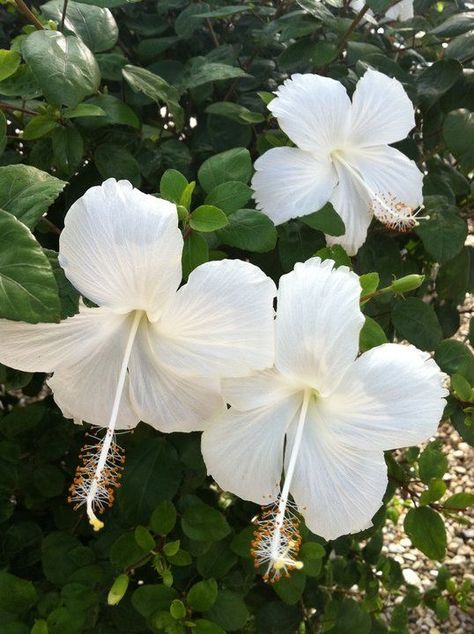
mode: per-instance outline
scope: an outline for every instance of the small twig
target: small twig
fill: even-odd
[[[4,111],[14,112],[16,111],[32,115],[37,115],[38,113],[34,111],[19,107],[9,104],[2,102],[0,102],[0,110],[6,110]]]
[[[63,32],[67,9],[68,4],[68,0],[64,0],[63,6],[61,19],[60,26],[60,31]]]
[[[342,52],[346,45],[348,39],[358,25],[361,21],[369,9],[369,5],[365,4],[356,16],[347,31],[344,33],[338,46],[337,53],[338,55]]]
[[[35,26],[37,30],[43,30],[44,27],[40,21],[30,9],[23,0],[15,0],[15,5],[16,3],[18,9],[28,20],[30,22]]]
[[[53,223],[48,219],[45,217],[41,217],[41,222],[45,225],[54,233],[58,235],[61,235],[61,230]]]
[[[213,28],[211,20],[208,17],[206,20],[212,39],[216,48],[218,48],[220,45],[219,41],[215,32]]]

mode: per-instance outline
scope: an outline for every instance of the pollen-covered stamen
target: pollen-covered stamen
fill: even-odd
[[[135,311],[123,357],[110,417],[105,435],[98,447],[97,458],[95,462],[93,472],[87,472],[89,479],[80,486],[85,493],[85,501],[89,522],[96,532],[105,526],[102,521],[97,518],[95,511],[100,510],[104,503],[104,484],[107,480],[110,469],[110,454],[114,452],[115,440],[115,427],[117,419],[131,353],[137,330],[144,313],[143,311]]]
[[[292,569],[300,569],[304,566],[297,558],[301,544],[301,538],[299,532],[299,519],[290,507],[291,503],[287,502],[284,517],[281,526],[276,525],[279,509],[279,502],[262,508],[262,514],[255,520],[256,530],[254,531],[251,552],[256,568],[266,564],[266,570],[263,577],[264,581],[274,583],[283,576],[289,576]]]
[[[77,468],[73,482],[69,489],[70,495],[67,500],[74,505],[74,511],[87,503],[89,499],[94,516],[103,513],[106,508],[113,505],[115,497],[115,490],[119,487],[125,460],[125,452],[117,443],[115,437],[112,439],[104,467],[100,473],[99,480],[96,481],[95,476],[105,438],[89,434],[88,435],[94,442],[84,445],[79,455],[80,463]],[[104,524],[96,518],[99,529]],[[96,489],[92,494],[91,488]]]
[[[395,231],[404,232],[410,231],[419,224],[417,216],[420,210],[417,211],[399,199],[393,193],[379,193],[373,195],[370,204],[370,210],[379,221],[390,229]]]
[[[263,577],[265,581],[273,582],[278,580],[283,574],[288,575],[292,569],[299,569],[303,568],[303,563],[295,559],[299,551],[301,541],[298,530],[299,522],[292,510],[292,504],[289,500],[289,493],[297,460],[310,401],[320,396],[315,389],[307,388],[304,392],[302,404],[298,422],[292,445],[291,452],[286,470],[284,483],[278,502],[263,514],[258,528],[255,532],[251,551],[257,566],[263,563],[267,563],[267,569]]]

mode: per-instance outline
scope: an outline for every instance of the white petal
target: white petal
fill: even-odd
[[[365,353],[350,366],[333,394],[326,400],[321,399],[322,414],[336,434],[343,436],[346,443],[361,449],[384,450],[415,445],[425,441],[435,433],[443,412],[447,391],[443,386],[444,375],[428,354],[413,347],[397,344],[384,344]]]
[[[130,392],[133,405],[142,420],[163,432],[187,432],[204,429],[216,416],[223,413],[225,405],[220,392],[219,380],[178,376],[162,364],[155,352],[154,345],[156,325],[144,322],[138,331],[130,362]]]
[[[290,491],[310,530],[328,540],[365,529],[371,525],[371,519],[381,505],[387,482],[386,468],[382,451],[355,449],[343,441],[331,427],[330,421],[322,420],[316,403],[310,406],[295,469]],[[288,434],[287,450],[285,452],[285,463],[289,459],[296,427],[294,422]]]
[[[396,149],[391,147],[382,145],[366,148],[362,151],[347,154],[347,160],[353,167],[357,169],[370,189],[377,195],[393,196],[413,208],[417,208],[423,201],[422,189],[423,183],[423,174],[418,168],[415,162]]]
[[[350,142],[360,147],[393,143],[405,138],[411,129],[415,126],[414,107],[402,85],[398,80],[390,78],[382,73],[369,69],[358,82],[352,100]]]
[[[354,177],[348,169],[336,161],[335,165],[338,176],[338,184],[334,190],[330,200],[334,208],[344,221],[345,227],[345,234],[339,237],[335,237],[327,235],[326,240],[329,245],[339,244],[344,248],[349,255],[355,255],[360,247],[364,243],[367,236],[367,231],[371,221],[370,202],[370,197],[367,191]]]
[[[246,410],[268,406],[288,397],[301,390],[301,385],[280,373],[276,368],[272,368],[260,372],[256,372],[246,377],[222,379],[222,393],[227,403],[239,410]]]
[[[238,260],[222,260],[201,265],[191,273],[187,284],[178,290],[174,298],[167,306],[158,324],[160,336],[157,343],[156,352],[163,363],[179,374],[191,375],[229,377],[249,374],[252,369],[262,369],[272,366],[274,353],[273,298],[275,294],[275,285],[263,272],[254,265]]]
[[[328,201],[336,184],[336,172],[329,158],[319,158],[307,152],[294,148],[281,147],[272,149],[263,154],[255,163],[256,172],[252,180],[252,185],[257,206],[278,225],[290,219],[306,215],[318,210]]]
[[[25,371],[55,372],[49,383],[56,401],[66,417],[82,420],[101,426],[106,426],[109,420],[125,347],[129,332],[129,318],[115,314],[104,308],[92,309],[85,308],[81,313],[58,324],[30,324],[0,320],[0,362]],[[128,385],[126,382],[119,412],[118,427],[133,427],[139,419],[132,411],[128,397]]]
[[[396,4],[388,9],[385,13],[385,17],[390,20],[394,20],[405,21],[410,19],[414,17],[414,11],[413,0],[402,0]]]
[[[322,261],[318,258],[313,258],[302,264],[296,264],[294,271],[281,277],[279,287],[276,326],[276,366],[283,373],[295,378],[316,389],[323,394],[333,389],[345,369],[355,358],[358,351],[359,333],[364,321],[359,305],[361,289],[358,276],[349,271],[347,267],[333,269],[334,261],[328,260]]]
[[[340,147],[347,136],[350,124],[350,114],[351,102],[343,85],[336,80],[314,74],[295,74],[278,89],[276,98],[272,100],[268,106],[269,110],[275,115],[281,128],[300,149],[317,153],[322,156],[326,156],[334,149]]]
[[[241,412],[233,408],[227,411],[221,420],[216,420],[202,435],[202,451],[208,472],[222,489],[229,491],[244,499],[263,505],[275,500],[279,493],[283,462],[283,452],[285,432],[301,404],[301,396],[296,395],[279,401],[271,406]]]
[[[155,319],[178,286],[181,279],[181,263],[182,237],[178,227],[176,207],[170,203],[134,189],[128,181],[116,181],[110,178],[100,186],[91,188],[73,204],[66,216],[64,229],[60,238],[60,263],[72,284],[86,297],[117,312],[124,313],[137,309],[146,310],[151,319]]]

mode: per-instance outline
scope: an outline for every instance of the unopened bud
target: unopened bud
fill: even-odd
[[[396,293],[403,293],[411,291],[416,289],[420,287],[424,281],[425,275],[412,274],[401,278],[394,280],[389,288],[390,291]]]
[[[170,613],[173,618],[177,620],[180,620],[186,617],[186,608],[182,601],[178,599],[176,599],[171,602],[170,609]]]
[[[127,590],[129,582],[129,577],[125,574],[120,574],[115,580],[109,592],[107,601],[109,606],[117,605],[121,600],[124,596]]]

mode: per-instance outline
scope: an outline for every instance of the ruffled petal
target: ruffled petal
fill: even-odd
[[[281,277],[279,287],[276,326],[276,366],[282,373],[300,381],[304,385],[317,389],[322,395],[330,391],[339,380],[347,366],[354,361],[358,351],[359,336],[364,320],[359,304],[361,289],[358,276],[349,271],[347,267],[333,269],[334,263],[331,259],[322,262],[319,258],[313,258],[302,264],[296,264],[294,271]]]
[[[357,169],[364,181],[373,193],[384,198],[389,202],[393,200],[399,201],[414,209],[420,206],[423,201],[422,189],[423,185],[423,174],[419,169],[414,161],[407,158],[403,153],[392,147],[382,145],[347,154],[347,160],[353,168]]]
[[[355,449],[344,441],[318,413],[318,403],[313,403],[309,409],[290,491],[310,531],[328,540],[335,539],[340,536],[366,529],[372,525],[371,519],[380,507],[387,484],[387,475],[383,452]],[[285,462],[289,459],[296,430],[296,423],[289,429]]]
[[[222,393],[227,403],[239,410],[248,410],[272,405],[281,400],[285,399],[302,389],[298,381],[292,382],[291,378],[284,376],[276,368],[272,368],[260,372],[256,372],[247,377],[222,379]]]
[[[155,351],[154,340],[156,336],[156,325],[144,322],[139,329],[129,364],[130,387],[131,399],[135,410],[143,421],[164,432],[187,432],[204,429],[216,416],[221,415],[226,408],[221,395],[219,381],[215,379],[179,376],[161,363]]]
[[[84,308],[81,313],[58,324],[32,324],[0,320],[0,362],[24,371],[55,372],[49,383],[54,393],[54,397],[65,417],[83,420],[95,425],[104,426],[108,424],[130,326],[130,318],[115,314],[105,308]],[[126,382],[122,397],[117,426],[128,428],[136,425],[138,418],[131,408],[128,396],[128,383]]]
[[[128,181],[116,181],[110,178],[100,186],[93,187],[73,204],[66,216],[64,229],[60,238],[60,254],[59,261],[71,283],[86,297],[98,304],[120,313],[125,313],[134,310],[145,310],[151,319],[156,319],[179,285],[181,278],[181,263],[182,237],[179,230],[176,207],[170,203],[134,189]]]
[[[384,344],[363,354],[350,366],[333,394],[327,399],[321,399],[321,413],[326,423],[334,429],[334,433],[341,436],[347,444],[360,449],[385,450],[417,445],[435,434],[445,406],[448,392],[443,385],[445,376],[428,354],[410,346],[398,344]]]
[[[338,184],[334,190],[330,200],[336,211],[341,217],[345,225],[345,232],[342,236],[336,237],[326,235],[326,240],[329,245],[340,244],[349,255],[355,255],[366,239],[368,230],[372,217],[370,209],[370,196],[368,192],[354,177],[348,168],[336,161],[335,166],[338,176]]]
[[[273,366],[274,349],[273,300],[276,291],[274,283],[257,266],[238,260],[222,260],[201,265],[191,273],[187,284],[178,290],[174,298],[167,306],[158,324],[159,336],[156,341],[155,352],[164,364],[180,375],[225,377],[246,375],[255,370]]]
[[[344,144],[349,132],[351,103],[344,86],[338,81],[315,74],[294,74],[279,87],[276,98],[269,103],[268,108],[277,118],[281,128],[299,148],[327,157],[330,152]]]
[[[415,125],[414,108],[412,103],[400,82],[374,70],[369,69],[358,82],[352,100],[351,118],[349,144],[362,147],[392,143],[404,139]]]
[[[222,419],[215,421],[202,435],[202,451],[208,472],[222,489],[232,492],[243,499],[264,505],[275,500],[279,493],[283,462],[283,452],[285,433],[288,427],[293,420],[301,404],[301,396],[295,395],[289,398],[283,399],[270,406],[241,412],[233,408],[227,411]]]
[[[337,181],[335,169],[328,157],[319,158],[307,152],[294,148],[281,147],[272,149],[263,154],[255,163],[256,172],[252,180],[254,195],[258,208],[271,218],[276,225],[281,224],[287,220],[309,214],[320,209],[329,199]]]

